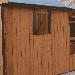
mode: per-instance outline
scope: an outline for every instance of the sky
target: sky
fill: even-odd
[[[50,6],[57,6],[62,7],[63,5],[64,4],[60,4],[57,0],[10,0],[8,1],[15,2],[25,3],[32,4],[37,4]]]

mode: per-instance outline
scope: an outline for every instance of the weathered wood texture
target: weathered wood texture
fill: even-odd
[[[1,17],[0,15],[0,75],[4,75],[2,74],[3,72],[3,65],[2,52],[2,28],[1,24],[2,26]]]
[[[62,73],[70,71],[69,70],[69,25],[68,21],[69,23],[68,18],[68,13],[65,11],[53,11],[52,14],[52,49],[53,53],[52,51],[53,55],[52,53],[53,57],[53,75],[56,75]]]
[[[6,40],[6,48],[7,70],[7,75],[57,75],[66,72],[70,71],[70,66],[71,66],[70,62],[72,63],[70,60],[70,55],[69,51],[70,47],[69,43],[69,36],[70,32],[69,29],[68,13],[66,11],[52,10],[51,21],[52,19],[51,29],[52,33],[51,34],[43,35],[33,35],[33,13],[32,8],[9,6],[11,7],[5,7],[4,12],[5,10],[5,15],[4,13],[5,19],[5,24]],[[75,65],[74,62],[73,60],[73,64]],[[73,70],[73,67],[72,68]]]
[[[2,61],[3,63],[2,56],[2,33],[0,31],[0,75],[4,75],[2,74],[3,72],[3,66]]]

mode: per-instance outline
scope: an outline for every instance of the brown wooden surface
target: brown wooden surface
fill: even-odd
[[[69,70],[69,47],[68,49],[69,41],[69,34],[68,30],[69,26],[68,21],[68,17],[67,12],[63,11],[65,12],[61,11],[53,11],[52,14],[52,46],[53,60],[53,75],[56,75],[62,73],[70,71]]]
[[[0,18],[0,75],[3,75],[3,64],[2,51],[2,24],[1,15]]]
[[[33,15],[35,16],[33,18],[34,22],[33,29],[34,33],[33,31],[34,35],[42,35],[50,33],[47,31],[49,31],[48,28],[48,10],[46,9],[41,9],[37,8],[39,9],[35,9]]]
[[[52,33],[51,34],[43,35],[32,35],[33,33],[33,13],[31,8],[21,7],[17,7],[12,6],[8,7],[5,7],[5,22],[6,40],[6,48],[7,70],[7,75],[57,75],[66,72],[70,71],[70,69],[75,69],[74,67],[75,65],[75,57],[70,57],[69,42],[70,39],[69,38],[70,30],[69,32],[70,27],[69,29],[68,13],[65,11],[58,11],[54,10],[52,11],[51,20],[52,20],[51,29]]]
[[[3,64],[2,53],[2,33],[0,31],[0,75],[4,75],[2,74],[3,72]]]

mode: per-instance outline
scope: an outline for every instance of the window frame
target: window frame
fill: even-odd
[[[37,8],[33,8],[33,36],[34,35],[40,35],[51,34],[51,10],[47,8]],[[35,13],[37,9],[40,9],[38,10],[43,9],[47,9],[46,13],[47,11],[48,13],[48,33],[46,33],[40,34],[42,33],[38,34],[37,33],[35,34],[35,28],[34,30],[35,26],[34,27],[35,23],[35,16],[36,18]],[[44,12],[43,11],[43,13],[44,13]]]

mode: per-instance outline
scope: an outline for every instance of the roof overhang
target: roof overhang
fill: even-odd
[[[18,3],[18,2],[11,2],[7,0],[2,0],[0,5],[2,5],[2,6],[9,6],[12,5],[13,6],[33,7],[33,8],[36,8],[36,7],[41,7],[41,8],[60,9],[60,10],[73,10],[72,8],[67,8],[67,7],[59,7],[59,6],[48,6],[49,5],[27,4],[27,3],[20,3],[20,2]],[[75,10],[75,9],[74,10]]]
[[[32,4],[21,3],[9,2],[7,3],[3,3],[0,5],[5,6],[19,6],[26,7],[39,8],[47,8],[52,9],[65,10],[73,10],[73,9],[65,7],[63,7],[51,6],[42,5]]]

